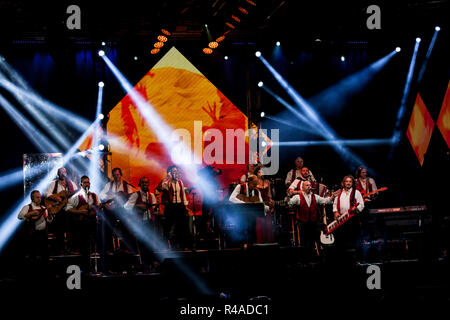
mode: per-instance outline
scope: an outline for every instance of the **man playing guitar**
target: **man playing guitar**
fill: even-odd
[[[69,229],[69,220],[65,208],[69,197],[78,189],[75,183],[68,179],[66,169],[62,167],[57,170],[57,178],[51,182],[44,193],[46,206],[54,205],[54,206],[50,213],[55,216],[52,225],[52,229],[54,229],[56,240],[55,242],[56,252],[60,253],[64,253],[65,249],[65,236],[72,232]]]

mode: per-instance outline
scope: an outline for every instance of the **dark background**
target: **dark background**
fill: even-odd
[[[329,110],[326,105],[315,106],[317,111],[342,139],[384,139],[392,136],[416,37],[422,38],[402,129],[401,139],[392,158],[388,157],[390,146],[367,146],[350,148],[369,166],[369,172],[379,186],[387,186],[381,205],[385,207],[424,204],[432,208],[436,221],[449,211],[442,198],[449,193],[449,149],[436,126],[422,167],[417,160],[406,136],[406,131],[417,91],[421,95],[435,123],[438,117],[449,79],[448,15],[449,1],[347,1],[343,3],[320,1],[305,5],[302,1],[256,1],[257,7],[251,7],[244,1],[166,1],[134,1],[113,5],[108,1],[78,1],[55,4],[49,1],[0,1],[0,54],[45,98],[90,120],[95,116],[98,81],[105,81],[103,108],[105,114],[123,98],[124,92],[96,52],[101,48],[101,42],[106,41],[106,53],[132,84],[136,84],[173,45],[204,74],[220,90],[255,123],[260,123],[260,111],[294,121],[282,105],[256,85],[260,80],[287,101],[293,103],[254,54],[258,50],[304,98],[308,99],[333,84],[388,54],[399,45],[402,49],[371,81],[342,108]],[[284,179],[297,156],[302,156],[314,175],[328,185],[337,185],[345,174],[353,173],[355,168],[343,162],[331,147],[281,147],[280,152],[281,167],[277,176]],[[0,172],[21,167],[23,154],[39,152],[1,108],[3,153]],[[205,27],[206,22],[213,40],[228,30],[224,22],[233,22],[229,15],[239,13],[236,9],[239,5],[248,9],[249,13],[224,40],[212,55],[206,56],[202,51],[209,41]],[[23,196],[23,186],[16,185],[1,192],[0,218],[4,218],[16,201]],[[280,141],[310,141],[311,136],[267,120],[261,123],[263,128],[280,128]],[[65,12],[69,4],[81,5],[82,30],[67,30],[65,23],[68,16]],[[381,30],[367,30],[366,7],[375,3],[381,7]],[[441,29],[422,82],[416,81],[436,25]],[[150,55],[151,50],[161,27],[174,33],[158,55]],[[281,42],[280,55],[273,55],[276,40]],[[27,114],[4,90],[0,90],[20,110]],[[78,133],[67,131],[70,140],[75,141]],[[346,62],[339,61],[343,54]]]

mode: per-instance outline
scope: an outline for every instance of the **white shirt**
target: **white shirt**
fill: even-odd
[[[188,204],[184,190],[184,186],[181,180],[177,180],[181,183],[177,184],[175,180],[172,180],[172,185],[174,192],[173,198],[172,201],[174,203],[184,203],[185,206],[189,205]],[[169,187],[169,182],[167,181],[163,181],[161,187],[166,190],[170,190]]]
[[[352,192],[352,188],[347,192],[343,189],[340,196],[340,212],[338,213],[342,214],[346,213],[350,208],[350,196]],[[355,201],[358,202],[357,210],[360,212],[364,209],[364,201],[362,197],[360,192],[357,190],[355,192]],[[333,204],[333,212],[337,212],[337,205],[338,197],[336,197]]]
[[[289,170],[289,172],[287,174],[286,181],[285,179],[285,184],[290,184],[290,182],[294,179],[295,179],[300,176],[301,176],[301,169],[296,169],[295,173],[295,177],[292,177],[292,171],[294,170]],[[310,174],[310,178],[308,180],[312,182],[314,182],[316,181],[314,177],[312,172],[310,171],[309,170]]]
[[[302,185],[304,181],[304,180],[299,179],[295,179],[291,185],[290,184],[289,189],[293,190],[297,190],[298,185],[300,184],[300,190],[302,189]]]
[[[233,203],[237,204],[246,203],[236,197],[241,193],[241,186],[240,184],[235,187],[235,188],[229,198],[229,201]],[[246,184],[246,196],[249,197],[258,194],[259,200],[260,202],[264,202],[263,201],[260,191],[258,189],[250,190],[247,183]],[[270,210],[269,206],[265,205],[264,206],[264,210],[265,214]]]
[[[46,229],[47,223],[52,223],[50,222],[54,219],[53,218],[50,214],[49,216],[47,210],[44,210],[46,211],[42,214],[40,218],[35,221],[35,230],[41,231]],[[22,220],[26,219],[25,216],[29,211],[29,205],[25,205],[21,210],[18,215],[18,219]],[[31,203],[32,206],[32,210],[37,210],[41,209],[41,206],[37,206],[34,202]],[[45,216],[46,218],[43,217]]]
[[[94,194],[90,192],[88,197],[84,189],[82,189],[76,193],[70,198],[69,199],[65,209],[66,211],[72,209],[77,209],[77,208],[79,204],[79,195],[85,199],[89,206],[97,205],[99,204],[95,202],[93,195]]]
[[[109,182],[108,182],[104,187],[102,191],[101,191],[99,195],[102,200],[106,200],[110,198],[111,198],[111,194],[114,194],[118,192],[125,192],[129,190],[124,190],[123,184],[125,183],[122,181],[121,180],[118,185],[114,180]]]
[[[136,204],[136,202],[138,198],[138,193],[142,194],[141,195],[142,201],[145,203],[151,203],[155,204],[156,202],[156,198],[154,194],[140,190],[140,191],[132,193],[130,197],[126,203],[125,202],[124,208],[127,210],[133,210]],[[148,208],[150,209],[147,209],[143,216],[143,221],[150,219],[151,211],[152,213],[152,208]]]
[[[69,190],[69,186],[67,184],[66,188],[61,185],[59,181],[59,179],[56,179],[51,182],[44,193],[44,197],[48,197],[53,194],[54,186],[55,188],[55,183],[58,183],[56,191],[56,193],[58,193],[64,190]],[[67,182],[72,184],[73,188],[73,192],[74,191],[78,190],[78,188],[75,183],[74,183],[68,179],[67,178]]]
[[[370,178],[362,179],[363,178],[358,178],[359,181],[364,190],[366,190],[367,192],[368,188],[367,183],[369,182],[372,187],[372,191],[377,190],[377,187],[375,182],[374,179]]]
[[[306,194],[306,193],[302,191],[303,194],[307,203],[308,207],[310,207],[312,199],[311,195],[315,195],[316,203],[320,205],[327,204],[331,204],[332,202],[331,197],[325,198],[324,198],[312,193]],[[291,198],[288,202],[289,206],[300,205],[301,199],[299,194],[297,194]]]

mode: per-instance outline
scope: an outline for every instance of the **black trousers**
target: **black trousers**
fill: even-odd
[[[187,211],[183,203],[168,203],[165,208],[166,224],[166,235],[169,241],[171,246],[180,247],[186,247],[190,245],[188,227],[188,222]]]
[[[315,250],[315,242],[319,243],[320,239],[320,231],[318,223],[309,221],[310,222],[302,222],[298,222],[299,227],[300,239],[300,244],[301,246],[309,249],[311,253]]]

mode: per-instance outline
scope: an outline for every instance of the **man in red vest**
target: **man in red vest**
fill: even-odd
[[[94,252],[95,241],[96,237],[96,221],[97,211],[100,204],[99,197],[94,193],[89,191],[90,187],[90,181],[88,176],[81,176],[81,189],[70,198],[66,207],[67,212],[74,216],[74,244],[81,254],[85,256]]]
[[[170,248],[177,247],[182,247],[186,248],[189,246],[188,241],[188,226],[187,207],[188,203],[185,192],[184,184],[180,177],[179,171],[177,166],[169,166],[167,170],[167,176],[160,183],[157,188],[159,191],[163,193],[161,202],[165,205],[164,212],[166,220],[166,233],[168,237]]]
[[[299,225],[300,241],[301,246],[306,247],[312,252],[315,250],[315,244],[319,241],[321,221],[323,220],[319,209],[319,205],[330,204],[333,202],[331,197],[324,198],[312,193],[311,190],[311,181],[304,181],[302,184],[302,191],[292,197],[289,201],[289,206],[297,206],[295,219]]]

